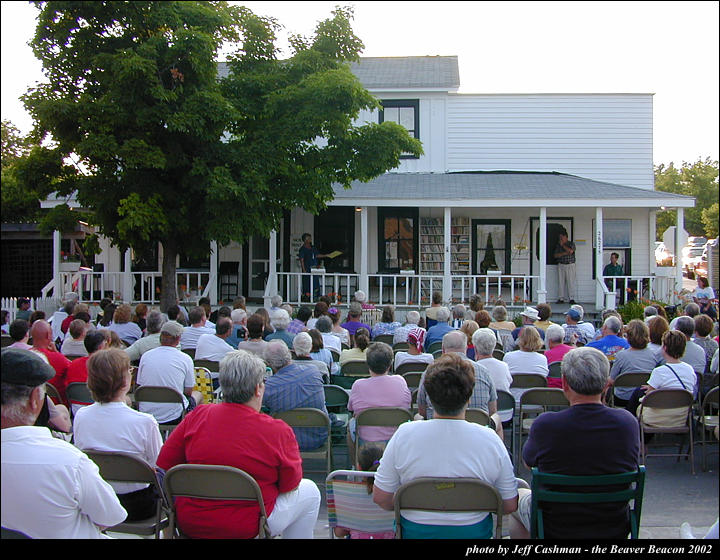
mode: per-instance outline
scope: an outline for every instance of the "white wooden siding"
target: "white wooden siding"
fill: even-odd
[[[581,95],[486,95],[450,94],[447,99],[447,171],[485,170],[556,171],[601,181],[649,189],[653,189],[652,136],[652,98],[651,94]]]

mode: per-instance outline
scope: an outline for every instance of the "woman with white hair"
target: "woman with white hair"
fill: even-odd
[[[414,328],[420,328],[424,331],[427,330],[419,326],[421,316],[419,312],[415,310],[411,310],[406,313],[405,319],[406,323],[394,331],[393,340],[393,344],[396,344],[400,342],[407,342],[408,333]]]
[[[320,371],[323,376],[323,380],[325,383],[329,382],[329,369],[327,364],[322,361],[319,361],[310,356],[313,346],[313,341],[311,336],[306,332],[300,332],[293,338],[293,348],[295,355],[294,362],[299,363],[306,363],[314,365]]]
[[[273,340],[282,340],[291,350],[293,346],[294,335],[288,332],[287,328],[290,323],[290,315],[283,309],[277,309],[272,316],[272,325],[275,330],[275,332],[266,336],[265,339],[268,343]]]

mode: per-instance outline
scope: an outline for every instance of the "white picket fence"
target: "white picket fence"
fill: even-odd
[[[53,314],[62,304],[61,300],[55,298],[50,297],[46,298],[28,298],[30,301],[30,309],[34,311],[37,310],[44,311],[46,315],[46,319],[49,319]],[[1,309],[9,311],[9,322],[12,322],[15,318],[18,311],[17,301],[21,298],[14,297],[9,298],[1,298],[0,303]]]

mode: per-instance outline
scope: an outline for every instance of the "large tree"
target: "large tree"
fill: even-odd
[[[693,163],[683,162],[680,168],[676,168],[672,162],[668,165],[660,164],[655,166],[655,186],[657,190],[695,197],[695,207],[686,209],[684,213],[685,230],[692,236],[704,236],[713,237],[718,235],[717,212],[719,191],[718,184],[718,161],[709,158],[699,159]],[[657,239],[662,241],[662,235],[667,228],[676,224],[676,210],[657,212]]]
[[[36,132],[53,140],[43,157],[56,160],[52,180],[35,179],[65,196],[75,192],[80,203],[94,212],[94,223],[121,248],[142,248],[159,241],[163,247],[161,308],[166,309],[176,298],[175,270],[177,254],[206,254],[212,239],[222,245],[254,235],[266,236],[279,225],[284,211],[298,206],[316,214],[333,198],[333,182],[348,186],[353,179],[369,180],[398,165],[401,153],[422,154],[421,144],[395,123],[354,125],[360,110],[378,107],[378,101],[365,90],[350,71],[348,62],[357,58],[363,46],[351,29],[352,10],[339,8],[317,26],[313,37],[292,36],[293,55],[281,60],[275,42],[279,23],[225,2],[36,2],[40,12],[33,48],[49,80],[26,94],[25,103],[36,122]],[[217,53],[230,42],[238,49],[228,57],[228,76],[218,76]],[[73,156],[75,166],[60,164]]]

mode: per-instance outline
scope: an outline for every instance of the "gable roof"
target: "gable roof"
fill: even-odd
[[[335,198],[329,205],[340,206],[354,205],[420,207],[471,206],[494,207],[537,207],[541,206],[562,207],[640,207],[659,208],[663,206],[676,207],[694,207],[694,198],[676,194],[608,183],[557,172],[478,171],[474,172],[440,173],[386,173],[369,182],[353,181],[349,190],[338,184],[334,184]]]

